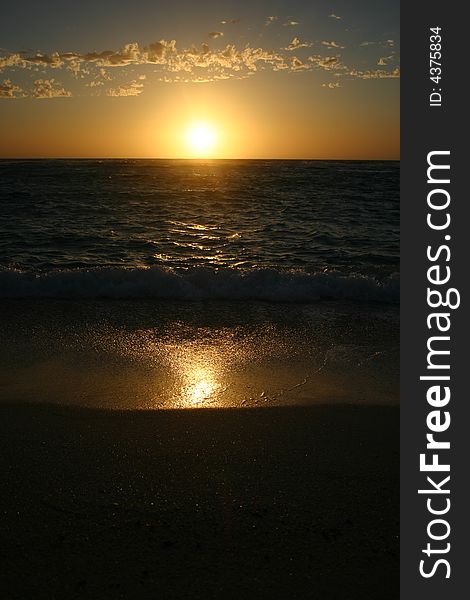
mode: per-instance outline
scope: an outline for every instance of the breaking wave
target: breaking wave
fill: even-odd
[[[337,271],[310,273],[302,271],[290,271],[264,268],[245,270],[227,268],[215,270],[201,267],[185,270],[163,269],[159,267],[141,268],[107,268],[52,271],[39,273],[9,269],[0,271],[0,298],[7,299],[34,298],[89,299],[148,299],[193,301],[204,300],[246,300],[295,303],[309,303],[324,299],[337,299],[394,303],[399,302],[399,279],[397,273],[381,280],[361,274],[343,274]]]

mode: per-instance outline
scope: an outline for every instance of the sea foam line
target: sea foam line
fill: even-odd
[[[9,269],[0,270],[0,298],[52,298],[85,299],[103,298],[118,299],[143,299],[150,298],[166,300],[249,300],[308,303],[324,299],[340,299],[397,303],[399,299],[399,279],[397,273],[381,280],[361,274],[343,274],[337,271],[311,273],[300,271],[269,269],[258,269],[244,270],[228,268],[214,270],[201,267],[184,270],[164,269],[160,267],[133,268],[104,267],[91,269],[59,270],[39,273]]]

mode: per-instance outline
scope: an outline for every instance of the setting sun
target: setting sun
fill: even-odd
[[[213,151],[215,146],[217,137],[214,128],[208,124],[204,123],[194,123],[188,130],[186,134],[186,138],[188,146],[192,153],[199,155],[205,155],[210,152]]]

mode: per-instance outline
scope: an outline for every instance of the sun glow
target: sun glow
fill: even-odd
[[[188,147],[193,154],[200,156],[205,156],[211,153],[214,149],[216,144],[217,138],[216,132],[212,126],[206,123],[195,123],[186,131],[186,139]]]

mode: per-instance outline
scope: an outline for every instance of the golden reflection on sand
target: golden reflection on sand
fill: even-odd
[[[180,399],[186,406],[195,406],[210,402],[217,398],[217,393],[221,387],[214,377],[212,373],[198,368],[188,374],[188,384],[183,386],[180,391]]]
[[[174,388],[172,396],[172,405],[184,408],[211,406],[224,404],[222,396],[226,389],[225,379],[228,368],[226,348],[215,345],[210,347],[203,345],[191,343],[187,344],[183,343],[168,349],[169,364],[174,374]]]

